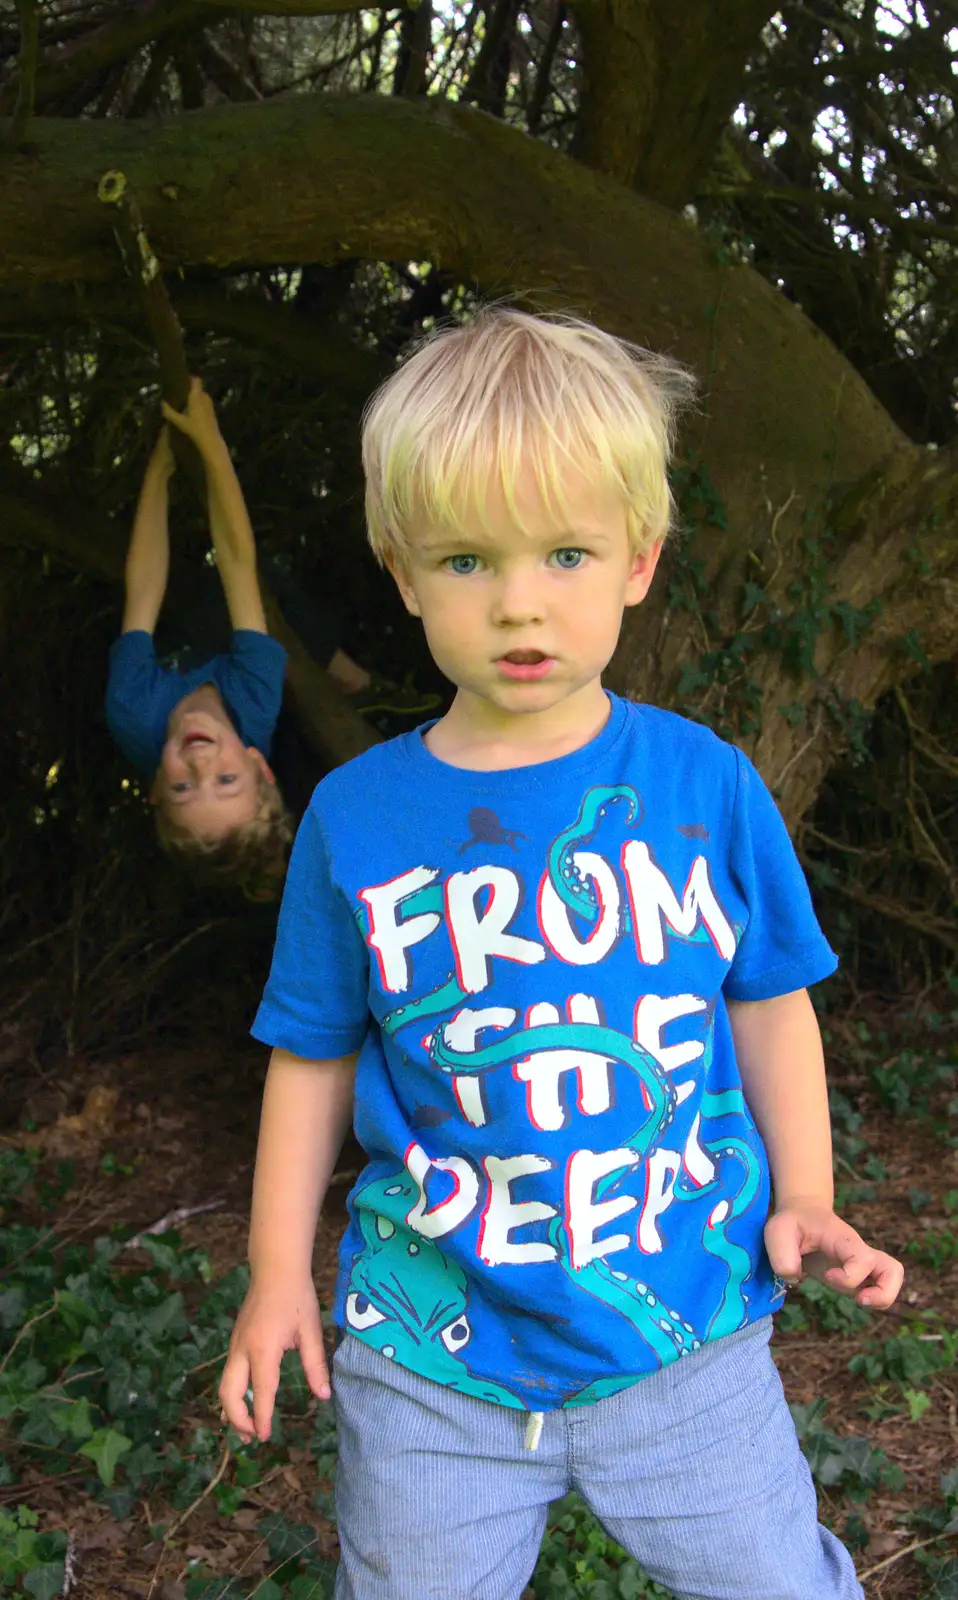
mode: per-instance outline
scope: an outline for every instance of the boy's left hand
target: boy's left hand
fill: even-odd
[[[817,1278],[839,1293],[851,1296],[863,1307],[884,1310],[891,1306],[900,1292],[904,1276],[903,1265],[891,1256],[868,1245],[855,1230],[825,1204],[797,1200],[778,1208],[765,1227],[765,1244],[773,1270],[785,1281],[796,1284],[805,1272]]]
[[[217,447],[223,448],[223,443],[213,403],[198,377],[192,377],[185,412],[178,412],[165,402],[161,400],[161,409],[168,423],[173,425],[179,432],[189,437],[205,457]]]

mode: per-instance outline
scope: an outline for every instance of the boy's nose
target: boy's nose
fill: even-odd
[[[213,747],[206,745],[197,745],[188,748],[184,754],[186,764],[192,773],[197,774],[208,768],[215,754]]]
[[[497,590],[493,604],[493,619],[498,626],[512,627],[543,621],[545,609],[540,586],[534,575],[518,573],[512,576],[503,578]]]

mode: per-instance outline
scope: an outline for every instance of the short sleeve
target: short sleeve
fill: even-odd
[[[368,985],[368,953],[358,926],[341,891],[332,882],[326,845],[314,803],[308,810],[297,833],[288,867],[269,979],[251,1030],[255,1039],[307,1059],[333,1059],[359,1050],[369,1024]]]
[[[216,658],[218,687],[230,709],[244,742],[268,757],[277,720],[281,709],[287,656],[285,649],[269,635],[251,630],[235,630],[229,654]]]
[[[170,685],[171,674],[157,663],[152,635],[144,630],[129,630],[115,640],[110,651],[105,706],[107,724],[115,741],[131,763],[146,774],[152,774],[160,760],[165,734],[166,720],[181,691],[176,684]]]
[[[779,810],[753,764],[738,750],[738,775],[731,839],[731,873],[748,907],[747,921],[723,987],[727,999],[742,1001],[767,1000],[812,985],[833,973],[838,963],[819,926],[812,905],[808,886]]]

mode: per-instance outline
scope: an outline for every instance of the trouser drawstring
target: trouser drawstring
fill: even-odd
[[[525,1433],[525,1448],[533,1452],[538,1448],[542,1432],[544,1420],[544,1414],[540,1412],[531,1412],[528,1418]]]

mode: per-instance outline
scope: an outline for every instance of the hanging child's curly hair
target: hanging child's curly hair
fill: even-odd
[[[164,852],[183,866],[197,884],[224,887],[239,887],[250,899],[272,899],[277,897],[282,884],[287,853],[294,831],[292,818],[276,785],[259,773],[257,777],[258,805],[253,817],[217,838],[205,838],[177,824],[163,805],[156,806],[155,817],[158,840]]]

